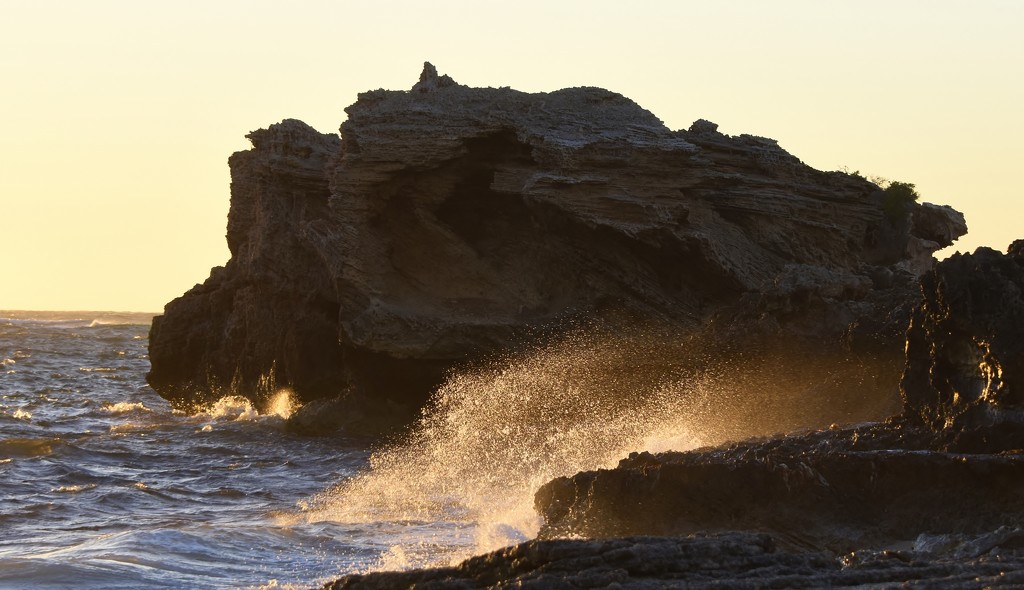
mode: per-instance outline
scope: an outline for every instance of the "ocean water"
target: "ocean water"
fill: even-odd
[[[678,369],[653,357],[678,358],[688,353],[648,339],[577,333],[539,349],[452,374],[414,428],[386,442],[344,437],[306,437],[286,432],[283,424],[295,405],[287,390],[279,391],[267,408],[255,408],[239,397],[226,397],[196,415],[179,414],[146,385],[148,314],[0,312],[0,588],[311,588],[347,573],[451,564],[469,556],[532,538],[541,524],[533,508],[533,492],[551,478],[613,465],[631,451],[683,450],[751,435],[834,421],[835,414],[858,421],[886,411],[856,403],[859,414],[832,400],[816,410],[822,376],[770,360],[751,367],[725,366],[693,372],[693,361]],[[651,371],[636,359],[650,359]]]
[[[357,472],[368,463],[369,449],[366,440],[302,438],[283,431],[287,403],[279,403],[278,414],[261,415],[242,400],[225,399],[199,415],[187,416],[175,412],[145,384],[149,315],[129,314],[0,312],[0,532],[0,588],[229,588],[298,585],[305,588],[343,572],[370,568],[381,552],[372,528],[325,522],[280,524],[277,514],[297,511],[296,503]]]

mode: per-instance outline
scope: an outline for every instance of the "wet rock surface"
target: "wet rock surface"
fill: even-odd
[[[906,550],[862,551],[841,555],[813,551],[795,552],[778,548],[770,535],[739,533],[685,537],[632,537],[590,540],[533,541],[470,559],[455,567],[347,576],[323,587],[327,589],[456,588],[535,588],[539,589],[616,588],[659,589],[663,588],[734,589],[773,588],[973,588],[1024,585],[1024,553],[1020,541],[1021,529],[1007,530],[979,539],[922,538],[918,546]],[[945,553],[935,553],[934,548],[942,548]]]
[[[723,135],[711,122],[698,121],[688,130],[673,131],[628,98],[599,88],[574,88],[539,94],[461,86],[429,65],[411,91],[374,91],[360,94],[338,136],[320,133],[293,119],[250,134],[254,148],[231,156],[232,196],[227,239],[233,257],[205,282],[167,305],[150,334],[151,386],[178,406],[188,408],[231,392],[260,402],[276,388],[291,387],[300,401],[337,400],[330,408],[395,407],[398,415],[413,415],[452,368],[511,349],[582,317],[630,326],[645,322],[665,330],[690,329],[716,317],[755,321],[767,338],[782,333],[813,339],[899,346],[902,328],[885,330],[869,322],[897,325],[920,266],[930,264],[932,252],[967,231],[961,215],[951,209],[914,204],[898,220],[884,215],[879,187],[857,176],[814,170],[767,138]]]

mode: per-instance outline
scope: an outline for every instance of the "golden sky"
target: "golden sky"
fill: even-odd
[[[228,155],[249,146],[244,134],[286,118],[300,118],[323,132],[336,132],[358,92],[376,88],[409,89],[427,60],[462,84],[548,91],[570,86],[601,86],[630,97],[676,129],[700,118],[712,120],[726,133],[769,136],[810,165],[823,170],[847,169],[915,183],[925,201],[951,205],[966,214],[971,233],[953,248],[968,252],[981,244],[1001,249],[1024,232],[1020,222],[1024,192],[1024,2],[1017,0],[677,0],[359,1],[126,0],[0,1],[0,309],[69,309],[158,311],[228,259],[224,236],[229,196]]]

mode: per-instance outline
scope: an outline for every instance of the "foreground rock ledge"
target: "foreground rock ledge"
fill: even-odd
[[[823,552],[790,552],[777,549],[770,535],[735,533],[684,538],[661,537],[635,537],[589,540],[533,541],[467,560],[455,567],[347,576],[322,587],[326,590],[381,590],[399,588],[435,589],[518,588],[552,589],[603,588],[659,589],[663,588],[720,589],[886,587],[915,588],[976,588],[1024,584],[1024,550],[1019,549],[1024,535],[1020,529],[964,541],[959,550],[936,553],[929,549],[940,546],[924,538],[917,548],[903,551],[861,551],[839,557]],[[1008,548],[993,552],[1001,544]]]
[[[413,416],[450,368],[503,351],[575,319],[656,325],[665,330],[693,328],[712,316],[754,318],[764,330],[835,342],[844,334],[883,335],[889,344],[901,342],[903,308],[917,273],[931,266],[931,253],[966,232],[963,216],[947,207],[909,203],[894,212],[877,186],[855,175],[815,171],[765,137],[723,135],[711,122],[698,121],[688,130],[672,131],[649,112],[619,94],[592,87],[536,94],[461,86],[428,65],[412,91],[374,91],[360,94],[338,136],[319,133],[298,120],[287,120],[248,135],[254,147],[229,158],[232,179],[227,238],[232,258],[205,282],[170,303],[154,322],[150,337],[150,385],[180,408],[192,408],[229,393],[244,395],[261,405],[276,388],[289,387],[314,415],[305,425],[314,430],[340,422],[369,430]]]

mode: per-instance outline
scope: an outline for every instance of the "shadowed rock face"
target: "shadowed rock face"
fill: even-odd
[[[714,314],[756,317],[768,333],[791,329],[801,336],[836,340],[854,324],[888,315],[903,302],[914,271],[966,230],[962,216],[948,208],[913,206],[897,221],[883,215],[878,187],[856,176],[812,170],[767,138],[722,135],[713,123],[699,121],[686,131],[670,131],[655,116],[620,95],[594,87],[537,94],[462,87],[427,64],[420,81],[408,92],[378,90],[360,95],[338,137],[321,134],[292,119],[251,134],[253,149],[231,156],[232,196],[227,235],[232,259],[205,282],[168,304],[151,331],[151,386],[182,408],[231,392],[259,401],[276,387],[289,386],[304,401],[332,399],[337,422],[352,414],[412,415],[452,367],[515,347],[538,333],[582,317],[653,324],[667,330],[694,327]],[[723,312],[730,305],[744,313]]]
[[[1008,256],[984,247],[971,254],[957,254],[944,261],[922,279],[923,302],[915,311],[907,336],[907,362],[901,386],[907,414],[963,448],[999,445],[1008,448],[1024,448],[1024,241],[1017,241],[1010,247]]]
[[[309,236],[316,222],[329,216],[329,190],[324,167],[337,151],[341,141],[335,136],[321,134],[299,121],[289,120],[249,135],[254,149],[234,154],[229,160],[232,176],[232,200],[228,219],[227,240],[232,257],[224,268],[214,268],[208,280],[166,306],[164,315],[154,319],[150,341],[152,368],[147,379],[158,392],[183,407],[216,399],[232,391],[249,393],[253,398],[273,393],[274,380],[293,387],[308,397],[335,395],[346,378],[343,365],[337,361],[344,353],[338,341],[338,304],[327,267]]]

